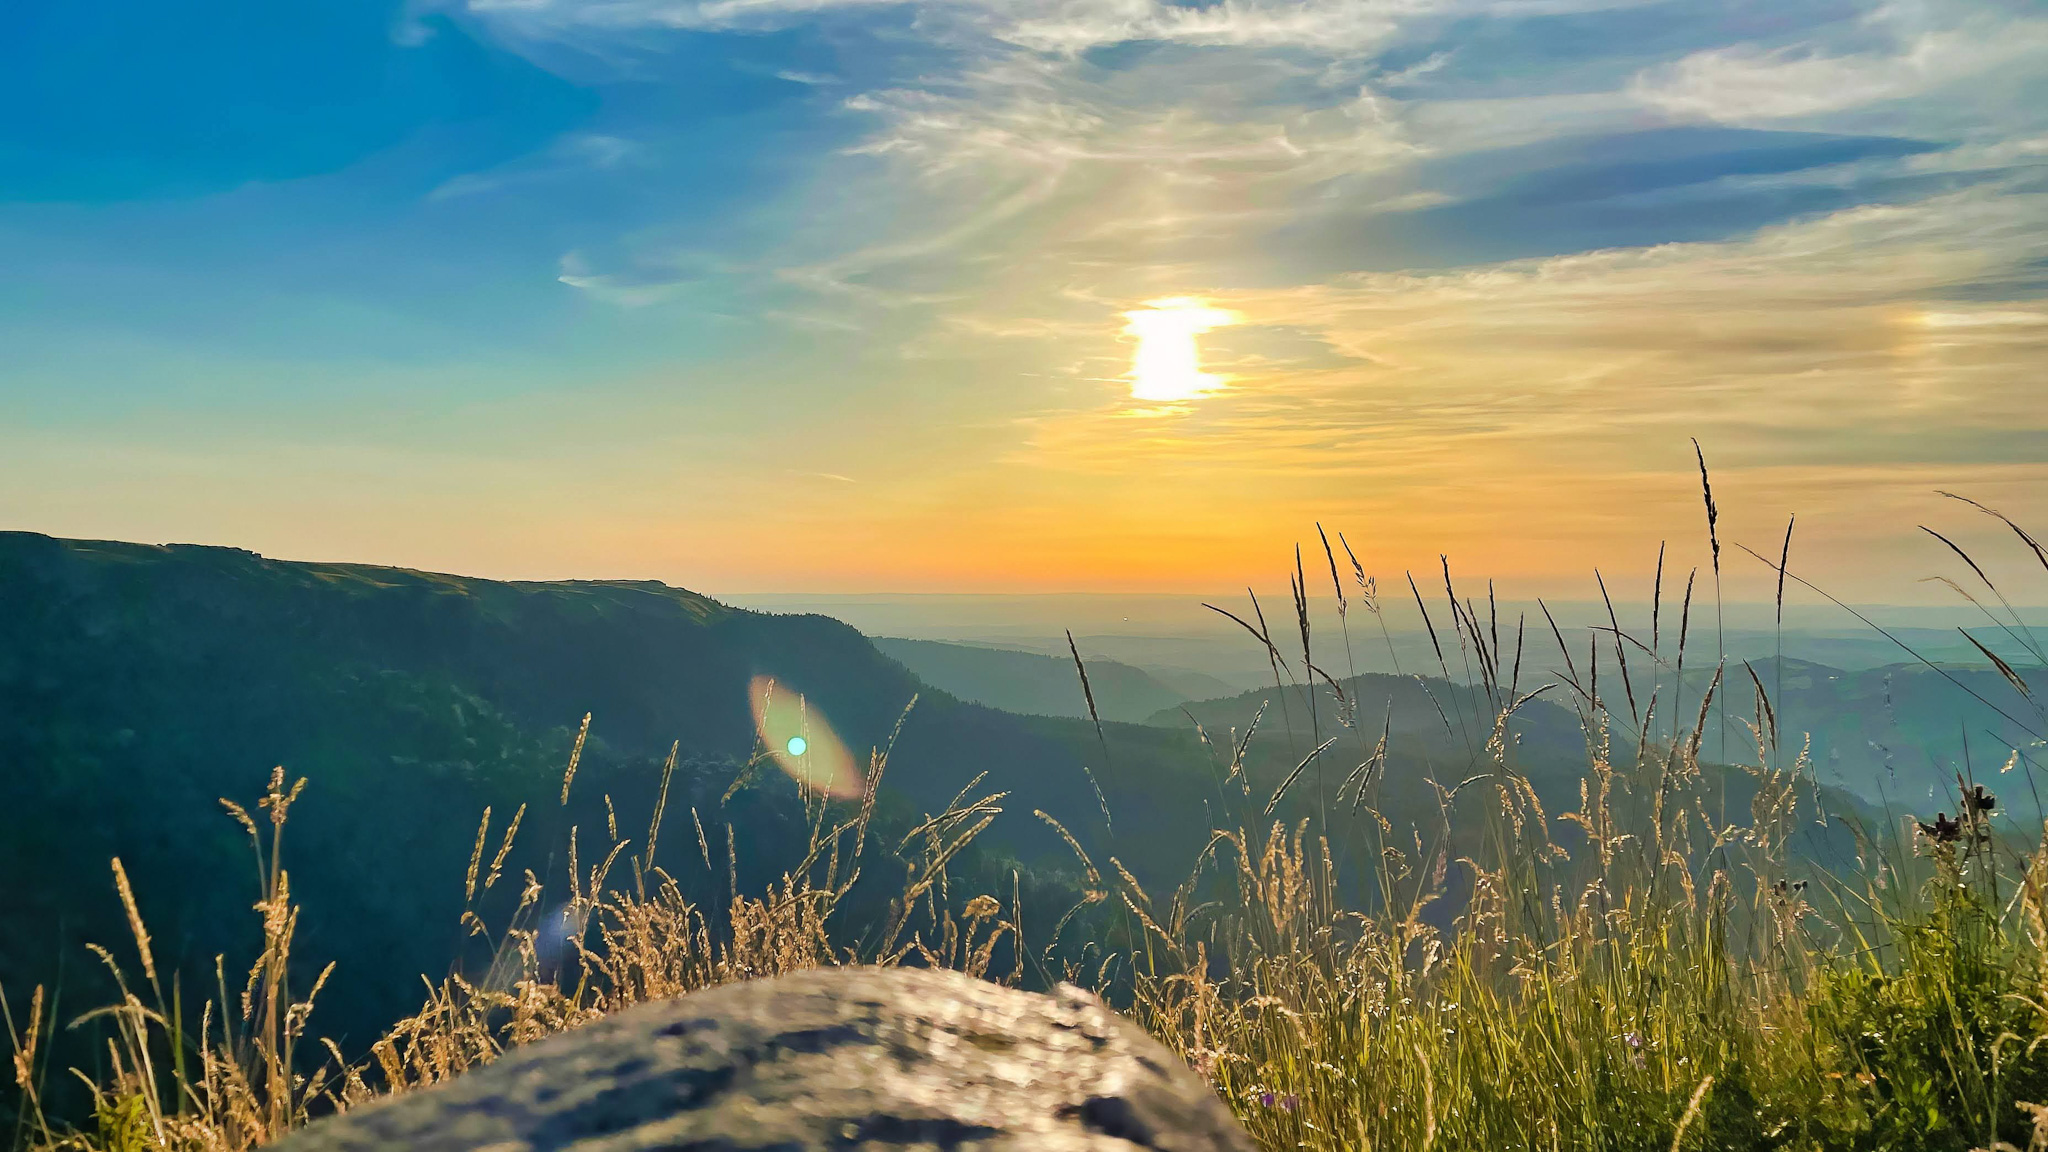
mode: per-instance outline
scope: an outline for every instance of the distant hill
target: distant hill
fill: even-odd
[[[1239,686],[1202,671],[1180,667],[1147,664],[1136,666],[1184,700],[1206,700],[1232,695],[1241,690]]]
[[[2048,695],[2048,668],[2015,660],[2009,666],[2026,691],[1985,665],[1901,663],[1852,671],[1788,657],[1781,668],[1769,658],[1751,664],[1772,706],[1784,757],[1795,756],[1808,740],[1818,775],[1872,800],[1916,810],[1953,806],[1958,774],[1994,789],[2012,812],[2039,812],[2040,800],[2028,781],[2048,766],[2043,740],[2048,728],[2042,702]],[[1754,723],[1756,688],[1748,671],[1738,664],[1727,673],[1725,695],[1730,747],[1755,754],[1745,722]],[[1696,694],[1712,673],[1687,672],[1688,686]],[[2023,759],[2009,772],[2002,771],[2016,750]]]
[[[1393,813],[1426,826],[1439,819],[1432,780],[1449,789],[1468,777],[1493,771],[1487,745],[1492,733],[1492,706],[1479,688],[1388,674],[1366,674],[1340,681],[1346,701],[1342,708],[1326,686],[1311,694],[1301,686],[1253,691],[1161,711],[1150,722],[1163,728],[1190,728],[1190,715],[1214,744],[1227,748],[1247,740],[1247,770],[1263,798],[1323,739],[1337,740],[1295,789],[1306,806],[1320,792],[1336,802],[1336,789],[1347,774],[1368,758],[1384,730],[1388,735],[1389,758],[1377,804],[1383,813]],[[1511,762],[1528,777],[1552,813],[1575,808],[1588,761],[1588,738],[1575,713],[1552,699],[1540,698],[1526,703],[1509,723]],[[1488,803],[1482,790],[1467,790],[1463,804]],[[1626,763],[1625,747],[1616,754]]]
[[[531,805],[512,870],[527,867],[559,886],[571,825],[588,855],[614,817],[626,837],[645,838],[662,758],[677,741],[683,759],[658,862],[714,900],[724,899],[723,828],[733,823],[743,885],[790,866],[807,833],[802,816],[755,787],[723,806],[721,797],[756,744],[745,687],[760,672],[798,689],[858,754],[887,743],[911,697],[922,693],[883,779],[887,806],[910,815],[939,810],[975,777],[1011,796],[984,841],[989,853],[1063,867],[1072,857],[1032,810],[1051,812],[1095,850],[1106,842],[1092,775],[1119,811],[1139,818],[1155,795],[1170,818],[1202,762],[1191,734],[1133,727],[1114,734],[1118,763],[1106,768],[1092,724],[1010,715],[932,691],[848,626],[823,617],[759,615],[651,581],[500,582],[360,565],[287,563],[232,549],[63,540],[0,532],[0,982],[12,993],[65,976],[69,1004],[97,1003],[85,942],[129,949],[107,861],[124,858],[165,965],[210,982],[213,953],[251,939],[253,876],[247,837],[221,812],[216,797],[253,801],[274,764],[311,781],[286,834],[286,861],[306,910],[298,955],[341,963],[320,1009],[326,1027],[354,1037],[417,1007],[416,974],[444,971],[455,948],[465,866],[486,804],[503,823],[522,802]],[[1123,849],[1142,874],[1184,870],[1204,831],[1194,826],[1145,850]],[[556,799],[576,724],[594,712],[590,743],[568,807]],[[691,808],[707,824],[715,868],[702,866]]]
[[[1457,851],[1479,854],[1490,816],[1499,809],[1500,773],[1486,746],[1493,730],[1494,704],[1481,687],[1385,674],[1365,674],[1340,681],[1344,704],[1324,685],[1312,695],[1301,686],[1252,691],[1162,711],[1151,718],[1156,726],[1190,728],[1190,714],[1222,758],[1225,750],[1243,742],[1254,805],[1270,796],[1321,740],[1333,740],[1328,751],[1298,779],[1289,793],[1296,815],[1311,811],[1317,794],[1329,797],[1329,825],[1340,863],[1370,829],[1353,796],[1339,796],[1338,788],[1350,772],[1369,758],[1383,731],[1388,735],[1389,758],[1370,795],[1373,806],[1392,823],[1394,841],[1407,843],[1412,829],[1426,832],[1448,817],[1438,801],[1447,803]],[[1629,769],[1636,759],[1631,733],[1587,729],[1562,686],[1524,703],[1507,724],[1506,759],[1532,786],[1551,819],[1551,834],[1559,844],[1577,845],[1578,831],[1558,816],[1581,809],[1591,745],[1603,739],[1623,781],[1616,795],[1617,806],[1642,805],[1653,792]],[[1797,788],[1801,829],[1793,841],[1793,852],[1820,868],[1847,868],[1854,857],[1854,840],[1837,815],[1870,830],[1884,827],[1887,817],[1862,798],[1823,779]],[[1713,815],[1739,822],[1747,820],[1760,783],[1756,772],[1738,765],[1702,764],[1702,794],[1713,798]]]
[[[1479,688],[1406,676],[1372,673],[1341,680],[1345,698],[1342,706],[1325,687],[1312,696],[1298,685],[1283,691],[1267,688],[1163,710],[1149,718],[1149,723],[1162,727],[1187,726],[1190,715],[1212,733],[1242,732],[1259,714],[1260,730],[1300,745],[1305,753],[1313,736],[1355,731],[1349,742],[1368,737],[1376,742],[1384,727],[1392,748],[1448,770],[1470,766],[1484,759],[1494,708]],[[1543,769],[1566,772],[1574,781],[1585,765],[1586,736],[1575,713],[1561,704],[1559,698],[1542,697],[1526,703],[1511,723],[1520,756]]]
[[[1788,765],[1807,749],[1815,778],[1875,807],[1926,814],[1953,806],[1958,774],[2003,796],[2006,810],[2023,826],[2039,812],[2038,773],[2048,768],[2048,712],[2048,669],[2020,662],[2011,666],[2025,692],[1998,670],[1983,665],[1902,663],[1853,671],[1787,656],[1781,674],[1772,658],[1728,666],[1707,724],[1702,754],[1734,763],[1755,763],[1756,682],[1762,683],[1778,733],[1777,765]],[[1391,710],[1394,744],[1436,763],[1464,762],[1468,747],[1483,746],[1488,705],[1473,688],[1370,673],[1344,682],[1361,726],[1375,732]],[[1186,726],[1189,712],[1210,729],[1241,728],[1262,704],[1267,705],[1266,728],[1282,723],[1289,710],[1301,740],[1311,727],[1306,695],[1297,687],[1284,694],[1267,689],[1161,710],[1147,720],[1162,727]],[[1523,753],[1562,756],[1567,764],[1584,761],[1583,742],[1563,688],[1527,704],[1519,719]],[[1712,667],[1686,669],[1684,692],[1674,694],[1669,671],[1657,679],[1659,732],[1680,712],[1689,727],[1713,674]],[[1326,691],[1318,707],[1326,729],[1334,709]],[[1651,684],[1634,686],[1646,704]],[[1621,692],[1610,679],[1602,695]],[[1626,712],[1626,703],[1610,698],[1607,703]]]
[[[1082,685],[1072,660],[1022,651],[936,641],[883,637],[872,641],[878,650],[902,664],[924,682],[960,698],[1015,713],[1077,718],[1089,715]],[[1162,709],[1175,706],[1190,698],[1143,670],[1113,660],[1085,660],[1089,682],[1099,716],[1105,720],[1140,722]]]

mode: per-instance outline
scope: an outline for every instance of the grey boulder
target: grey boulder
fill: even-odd
[[[287,1152],[393,1149],[478,1152],[782,1152],[909,1147],[1004,1152],[1130,1152],[1251,1152],[1252,1144],[1211,1090],[1167,1049],[1083,991],[1063,985],[1050,996],[1027,993],[948,972],[844,968],[819,970],[723,986],[625,1012],[525,1047],[437,1089],[412,1093],[320,1121],[275,1146]]]

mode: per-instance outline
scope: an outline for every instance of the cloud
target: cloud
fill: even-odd
[[[1976,463],[2047,466],[2048,414],[2038,404],[2038,366],[2048,354],[2048,313],[2009,305],[1960,308],[1939,300],[2048,259],[2048,193],[1979,189],[1910,205],[1859,208],[1725,242],[1593,252],[1435,274],[1363,274],[1314,285],[1217,295],[1252,324],[1279,324],[1308,335],[1326,354],[1234,364],[1228,331],[1211,339],[1209,364],[1234,376],[1233,391],[1198,408],[1190,419],[1135,448],[1110,416],[1119,400],[1105,387],[1095,409],[1044,423],[1030,453],[1082,470],[1213,468],[1221,462],[1370,474],[1405,486],[1466,474],[1629,472],[1694,434],[1734,446],[1730,461],[1756,466],[1778,451],[1806,461],[1928,463],[1951,461],[1968,444]]]
[[[1644,70],[1629,85],[1632,96],[1675,115],[1733,123],[1757,123],[1814,116],[1926,96],[1965,82],[1990,86],[1993,97],[2019,85],[1998,74],[2012,68],[2039,77],[2048,64],[2048,19],[2015,17],[1965,4],[1886,5],[1873,10],[1858,29],[1880,45],[1861,51],[1843,51],[1824,40],[1809,39],[1776,46],[1746,43],[1713,48]]]
[[[1111,45],[1147,42],[1243,48],[1299,48],[1330,58],[1351,55],[1384,42],[1417,21],[1468,18],[1526,18],[1641,8],[1657,0],[1222,0],[1214,3],[1178,3],[1171,0],[463,0],[469,12],[536,31],[579,26],[616,29],[643,27],[718,31],[783,29],[807,23],[896,12],[911,13],[924,36],[961,42],[974,38],[1002,41],[1040,51],[1071,54]]]
[[[2044,21],[1973,0],[1706,7],[1442,0],[1245,0],[1196,6],[1134,0],[656,3],[549,1],[519,17],[530,28],[830,29],[848,58],[801,68],[842,78],[836,116],[852,142],[817,154],[770,204],[777,239],[736,260],[795,337],[870,358],[887,385],[848,372],[846,389],[945,399],[945,428],[966,444],[907,494],[879,475],[863,493],[970,520],[1007,516],[1021,538],[1050,538],[1067,521],[1144,535],[1201,507],[1204,532],[1235,547],[1286,519],[1345,515],[1435,546],[1483,546],[1510,529],[1581,544],[1640,532],[1647,478],[1681,472],[1697,434],[1739,490],[1747,476],[1802,510],[1838,514],[1859,533],[1937,482],[1981,483],[2014,509],[2033,510],[2048,470],[2037,366],[2048,359],[2048,100],[2040,100]],[[1202,335],[1203,369],[1230,377],[1231,387],[1192,404],[1131,408],[1120,316],[1144,299],[1191,296],[1244,315],[1244,325]],[[632,302],[678,264],[665,256],[564,272],[564,280]]]
[[[2024,327],[2048,325],[2048,312],[1993,310],[1967,312],[1926,312],[1917,317],[1918,323],[1929,328],[1974,328],[2020,326]]]
[[[576,133],[560,138],[542,152],[491,170],[457,175],[434,188],[426,198],[432,202],[495,192],[508,188],[542,183],[593,171],[607,171],[632,163],[643,154],[643,145],[617,136],[591,133]]]
[[[2048,25],[1973,0],[1778,6],[1769,21],[1667,10],[1635,0],[1230,0],[1201,4],[1122,0],[467,0],[469,13],[518,37],[621,38],[662,30],[749,31],[829,27],[849,66],[777,69],[787,79],[845,88],[840,122],[856,126],[857,143],[818,157],[759,210],[792,222],[772,248],[749,255],[781,285],[822,292],[850,306],[945,308],[1011,278],[1004,264],[1027,252],[1045,279],[1091,277],[1102,263],[1226,282],[1249,274],[1286,276],[1284,232],[1347,260],[1362,242],[1427,266],[1432,243],[1449,262],[1498,257],[1451,237],[1383,236],[1393,225],[1359,226],[1364,217],[1412,215],[1421,226],[1457,227],[1460,206],[1483,202],[1484,165],[1452,170],[1443,159],[1558,146],[1567,166],[1574,139],[1631,139],[1676,122],[1797,123],[1872,136],[1853,114],[1874,105],[1915,103],[1900,123],[1935,128],[1959,118],[1944,92],[2024,69],[2048,43]],[[1795,168],[1688,176],[1705,201],[1571,221],[1555,235],[1556,251],[1654,239],[1665,221],[1690,216],[1676,236],[1694,240],[1713,219],[1728,233],[1865,199],[1898,199],[1901,176],[1938,170],[1891,154],[1821,162],[1842,170],[1823,177]],[[1613,81],[1574,89],[1539,69],[1502,73],[1476,60],[1505,35],[1522,51],[1608,62],[1586,74]],[[2021,134],[2007,125],[1893,149],[1994,148]],[[1682,30],[1637,50],[1645,11]],[[1540,251],[1554,222],[1519,218],[1525,251]],[[1327,275],[1310,252],[1303,276]],[[1696,173],[1714,155],[1680,159]]]
[[[639,308],[674,300],[693,279],[675,268],[636,268],[607,273],[594,270],[588,257],[580,251],[571,251],[561,257],[557,281],[607,303],[630,308]]]

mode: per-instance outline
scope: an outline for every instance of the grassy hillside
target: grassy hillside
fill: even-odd
[[[1051,813],[1092,852],[1116,856],[1146,883],[1174,883],[1204,847],[1215,773],[1193,730],[1014,716],[932,691],[848,627],[823,617],[758,615],[652,582],[509,583],[357,565],[285,563],[230,549],[73,541],[16,533],[0,538],[0,765],[0,866],[13,881],[0,892],[0,985],[58,984],[60,960],[83,995],[97,974],[76,964],[86,944],[119,939],[126,930],[107,883],[107,860],[123,856],[163,944],[191,972],[210,972],[212,951],[254,893],[197,879],[244,874],[246,840],[220,812],[217,797],[247,797],[276,764],[311,781],[295,837],[308,862],[297,874],[298,892],[323,915],[308,921],[306,951],[340,962],[325,1010],[333,1021],[384,1021],[409,1002],[411,990],[373,975],[391,966],[428,973],[446,968],[460,906],[453,885],[421,886],[416,877],[459,870],[485,806],[503,814],[532,803],[528,856],[512,861],[560,884],[568,829],[648,825],[663,759],[674,744],[682,762],[677,785],[701,814],[714,847],[733,822],[744,868],[766,876],[804,839],[797,818],[759,799],[720,800],[756,744],[745,688],[761,672],[796,687],[854,750],[887,745],[913,695],[883,786],[904,813],[939,811],[973,778],[1009,795],[980,847],[1054,870],[1073,866],[1064,842],[1032,813]],[[584,714],[595,715],[576,795],[568,808],[548,804]],[[692,831],[669,836],[659,861],[680,876],[705,875]],[[1394,818],[1427,812],[1404,800]]]
[[[884,780],[885,804],[905,817],[940,810],[977,775],[1009,797],[983,848],[1067,865],[1067,847],[1031,811],[1051,812],[1093,848],[1103,844],[1100,808],[1083,761],[1100,750],[1087,723],[1015,717],[931,691],[850,628],[822,617],[783,617],[733,610],[683,590],[636,582],[507,583],[355,565],[285,563],[230,549],[72,541],[0,533],[0,876],[0,985],[46,984],[89,999],[98,978],[83,945],[119,941],[127,932],[109,883],[108,859],[123,857],[170,966],[210,984],[213,951],[234,937],[252,899],[245,837],[221,811],[217,797],[248,798],[276,764],[310,781],[295,827],[297,893],[320,914],[307,920],[303,951],[340,962],[322,1011],[347,1040],[411,1007],[415,973],[445,971],[459,936],[460,874],[485,806],[504,818],[530,803],[523,850],[507,866],[531,869],[560,890],[570,827],[646,829],[670,746],[681,760],[658,865],[708,886],[725,887],[724,824],[734,824],[744,881],[793,864],[806,840],[801,811],[752,789],[720,802],[756,743],[745,689],[754,675],[767,673],[798,690],[858,753],[885,745],[917,693]],[[1143,728],[1128,745],[1116,801],[1136,818],[1165,773],[1191,770],[1193,737]],[[595,715],[571,803],[554,801],[578,723]],[[698,809],[717,859],[704,868],[689,809]],[[1173,859],[1178,870],[1200,845],[1192,830]]]

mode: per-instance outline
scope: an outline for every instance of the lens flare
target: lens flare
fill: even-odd
[[[1127,323],[1122,332],[1137,339],[1129,375],[1133,399],[1170,402],[1196,399],[1223,387],[1225,378],[1202,371],[1197,336],[1216,328],[1238,323],[1242,318],[1238,312],[1213,307],[1195,298],[1175,297],[1147,301],[1143,307],[1123,313]]]
[[[769,757],[804,788],[838,798],[860,797],[865,783],[845,745],[840,741],[822,713],[794,689],[768,675],[758,675],[750,683],[749,694],[757,734]]]

